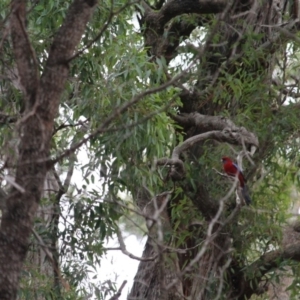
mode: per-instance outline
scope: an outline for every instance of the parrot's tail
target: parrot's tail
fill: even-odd
[[[249,194],[249,190],[247,185],[245,184],[243,188],[242,189],[242,194],[245,201],[247,205],[250,205],[252,201],[250,196]]]

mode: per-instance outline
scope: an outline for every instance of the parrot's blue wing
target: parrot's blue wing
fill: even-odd
[[[233,163],[233,164],[238,171],[243,174],[242,170],[241,170],[237,164]]]

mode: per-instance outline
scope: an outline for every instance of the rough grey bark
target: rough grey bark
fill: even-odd
[[[271,282],[267,285],[268,289],[268,295],[271,300],[287,300],[291,299],[291,291],[287,288],[293,283],[294,277],[291,267],[286,266],[284,271],[279,271],[281,270],[276,271],[277,275],[281,278],[280,282]],[[290,212],[294,217],[291,218],[286,226],[283,230],[282,247],[287,247],[291,245],[295,244],[300,241],[300,230],[298,218],[296,217],[299,213],[300,204],[299,199],[297,202],[298,195],[292,192],[292,196],[295,200],[292,208]]]
[[[16,174],[15,181],[20,188],[13,187],[6,200],[6,208],[3,213],[0,231],[0,294],[2,299],[16,299],[21,269],[28,249],[28,242],[33,224],[33,219],[37,211],[39,202],[43,191],[43,187],[47,171],[51,165],[49,161],[49,152],[54,120],[56,116],[60,99],[68,74],[69,61],[84,32],[86,25],[92,14],[96,1],[75,0],[70,6],[69,11],[63,24],[56,34],[53,41],[46,64],[44,73],[39,77],[37,62],[27,34],[25,25],[26,13],[26,1],[22,0],[12,1],[10,23],[11,35],[15,58],[21,85],[24,89],[24,95],[25,111],[19,123],[20,144],[18,150],[18,160],[16,166]]]
[[[247,268],[242,258],[237,258],[231,255],[231,247],[239,247],[234,243],[238,233],[233,229],[238,227],[238,210],[232,219],[228,220],[228,208],[224,208],[218,218],[220,224],[229,223],[233,226],[211,226],[210,234],[215,237],[212,242],[206,231],[213,223],[221,206],[210,194],[207,188],[211,183],[210,179],[204,176],[205,169],[197,179],[197,186],[193,187],[185,182],[185,164],[197,165],[197,158],[201,157],[204,144],[208,137],[212,138],[210,145],[214,147],[220,142],[227,142],[240,145],[240,149],[251,151],[252,146],[257,147],[259,143],[255,135],[246,129],[240,133],[240,140],[223,135],[225,128],[221,118],[215,117],[226,110],[231,118],[244,108],[232,95],[232,100],[225,102],[211,100],[216,98],[220,88],[225,89],[219,77],[223,70],[232,75],[240,68],[249,73],[248,77],[261,77],[266,87],[265,93],[269,93],[275,64],[275,53],[299,28],[299,10],[297,1],[210,1],[198,1],[194,2],[174,0],[172,1],[160,1],[155,11],[144,2],[144,9],[139,20],[143,30],[144,42],[151,57],[164,58],[167,64],[176,56],[180,42],[188,37],[197,26],[209,27],[214,19],[214,24],[210,29],[203,44],[194,50],[198,73],[197,82],[191,87],[190,81],[185,88],[185,76],[177,86],[182,89],[181,96],[182,106],[178,115],[171,117],[182,126],[186,138],[185,142],[174,149],[171,157],[157,160],[157,166],[171,166],[168,179],[179,182],[184,194],[189,197],[206,222],[200,234],[182,245],[182,247],[193,246],[200,240],[207,244],[205,249],[200,247],[197,251],[190,251],[188,256],[178,253],[180,272],[204,250],[203,254],[193,265],[185,275],[180,278],[183,288],[184,296],[194,299],[217,299],[222,296],[232,299],[249,299],[254,293],[260,293],[259,286],[248,282],[247,273],[255,274],[258,283],[262,278],[261,269],[266,269],[266,273],[277,268],[280,261],[288,257],[299,261],[299,243],[290,245],[284,249],[267,253]],[[260,35],[262,39],[250,40],[252,49],[257,55],[257,60],[250,65],[243,64],[244,46],[252,34]],[[266,157],[274,145],[271,137],[262,141],[259,152],[254,159],[259,161]],[[140,294],[138,280],[151,263],[141,262],[136,276],[133,290],[135,295]],[[270,106],[270,113],[280,117],[280,111],[287,109],[299,109],[298,105],[283,108],[279,106],[275,109]],[[155,281],[155,273],[144,278],[147,286]],[[221,292],[211,288],[221,285],[226,277],[227,287],[221,287]],[[191,16],[186,13],[194,13],[195,22],[188,22]],[[180,201],[180,194],[173,202]],[[289,20],[283,19],[289,14]],[[274,118],[274,127],[278,120]],[[253,176],[254,168],[249,174]],[[207,13],[215,15],[208,17]],[[233,240],[232,246],[229,241]],[[145,250],[144,255],[148,254]]]
[[[153,260],[141,262],[137,273],[135,277],[133,286],[128,297],[129,300],[145,299],[153,300],[158,299],[170,300],[172,299],[177,300],[182,299],[183,295],[182,285],[180,279],[172,288],[167,290],[167,286],[178,279],[179,269],[178,257],[175,253],[171,256],[166,254],[166,244],[170,243],[170,234],[172,230],[167,209],[170,198],[170,193],[164,193],[150,200],[143,208],[144,215],[149,217],[147,224],[149,235],[143,253],[143,258],[153,258]],[[142,198],[142,194],[147,195],[144,193],[140,192],[139,196]],[[142,203],[145,199],[140,199]],[[161,209],[160,213],[156,212]]]
[[[34,236],[26,259],[26,268],[33,269],[37,268],[38,272],[44,276],[36,276],[30,279],[30,283],[28,285],[32,292],[32,298],[35,293],[37,299],[45,299],[41,291],[42,287],[45,286],[44,278],[47,278],[47,284],[49,284],[49,278],[57,278],[54,266],[54,258],[56,262],[58,258],[54,254],[58,248],[57,237],[55,237],[56,243],[52,243],[50,237],[41,237],[43,241],[43,246]],[[39,221],[35,227],[37,234],[40,230],[43,232],[51,232],[51,222],[54,215],[56,215],[54,208],[53,200],[58,192],[59,188],[55,178],[51,172],[48,172],[44,184],[42,198],[47,199],[47,204],[40,206],[39,207],[36,213],[36,219]],[[53,290],[58,290],[57,284],[52,284]],[[46,254],[51,253],[51,258]],[[45,245],[47,249],[44,248]]]

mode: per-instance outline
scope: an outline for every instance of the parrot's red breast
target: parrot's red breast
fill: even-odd
[[[229,157],[222,157],[223,167],[224,170],[226,174],[233,177],[237,176],[239,180],[240,184],[241,187],[243,188],[245,184],[246,181],[244,176],[238,165],[233,162]]]
[[[237,177],[239,181],[242,193],[242,194],[247,205],[250,205],[251,201],[248,188],[246,184],[246,180],[241,170],[238,166],[238,165],[233,162],[229,157],[222,157],[223,167],[224,170],[226,174],[232,177]]]

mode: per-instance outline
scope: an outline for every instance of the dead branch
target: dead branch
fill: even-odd
[[[213,1],[205,0],[198,1],[190,0],[185,0],[183,1],[177,0],[166,1],[166,3],[159,12],[153,11],[143,0],[143,7],[145,11],[145,18],[146,22],[151,24],[155,24],[155,28],[159,31],[163,30],[164,25],[168,22],[175,17],[183,14],[192,13],[204,14],[219,13],[223,11],[227,5],[227,1],[221,0],[217,0]]]
[[[14,54],[21,85],[24,88],[26,100],[26,104],[31,106],[34,105],[36,99],[35,96],[37,92],[39,82],[38,65],[35,53],[31,45],[27,32],[25,28],[26,12],[26,1],[22,0],[23,1],[12,1],[12,11],[10,19],[11,36],[12,38]]]
[[[150,257],[138,257],[128,251],[126,247],[125,243],[120,230],[121,229],[117,228],[116,232],[118,240],[120,247],[120,251],[121,249],[122,253],[131,258],[136,260],[143,261],[153,261],[159,256],[157,255]]]
[[[213,120],[211,123],[215,125],[216,128],[222,128],[221,124],[224,127],[222,131],[215,130],[203,133],[189,138],[179,145],[174,148],[171,159],[164,158],[156,160],[156,165],[166,165],[171,166],[171,170],[169,176],[173,181],[177,181],[183,179],[185,172],[184,165],[181,159],[179,158],[182,153],[192,147],[196,143],[209,139],[213,139],[222,142],[226,142],[232,144],[239,145],[243,146],[244,144],[256,147],[258,147],[258,139],[253,133],[249,132],[243,127],[240,128],[235,126],[231,121],[227,119],[223,122],[221,117],[216,117],[220,119],[220,122],[215,122],[215,117],[208,116],[207,117],[208,119]],[[231,126],[225,127],[224,125],[229,123],[231,122]],[[202,119],[202,115],[198,114],[194,114],[197,116],[200,115],[200,119]]]
[[[114,295],[108,300],[118,300],[122,293],[122,291],[125,286],[127,282],[125,279],[115,295]]]
[[[242,282],[242,286],[244,287],[244,291],[239,299],[245,299],[245,296],[248,300],[254,293],[255,295],[259,288],[259,284],[262,280],[263,276],[267,273],[279,267],[282,262],[289,259],[296,261],[300,261],[300,242],[298,242],[287,246],[282,249],[271,251],[263,255],[257,260],[254,262],[242,272],[240,277]],[[247,279],[247,274],[252,277]]]
[[[177,278],[172,281],[166,288],[167,290],[173,287],[183,275],[192,270],[197,263],[203,256],[208,248],[209,244],[212,243],[221,231],[237,214],[240,210],[240,206],[237,206],[224,222],[220,223],[220,217],[224,210],[225,201],[228,199],[233,192],[235,188],[236,188],[234,183],[231,188],[227,194],[221,199],[218,210],[213,218],[209,224],[204,242],[201,248],[197,254],[178,275]],[[218,222],[220,225],[217,230],[214,231],[214,227]]]

